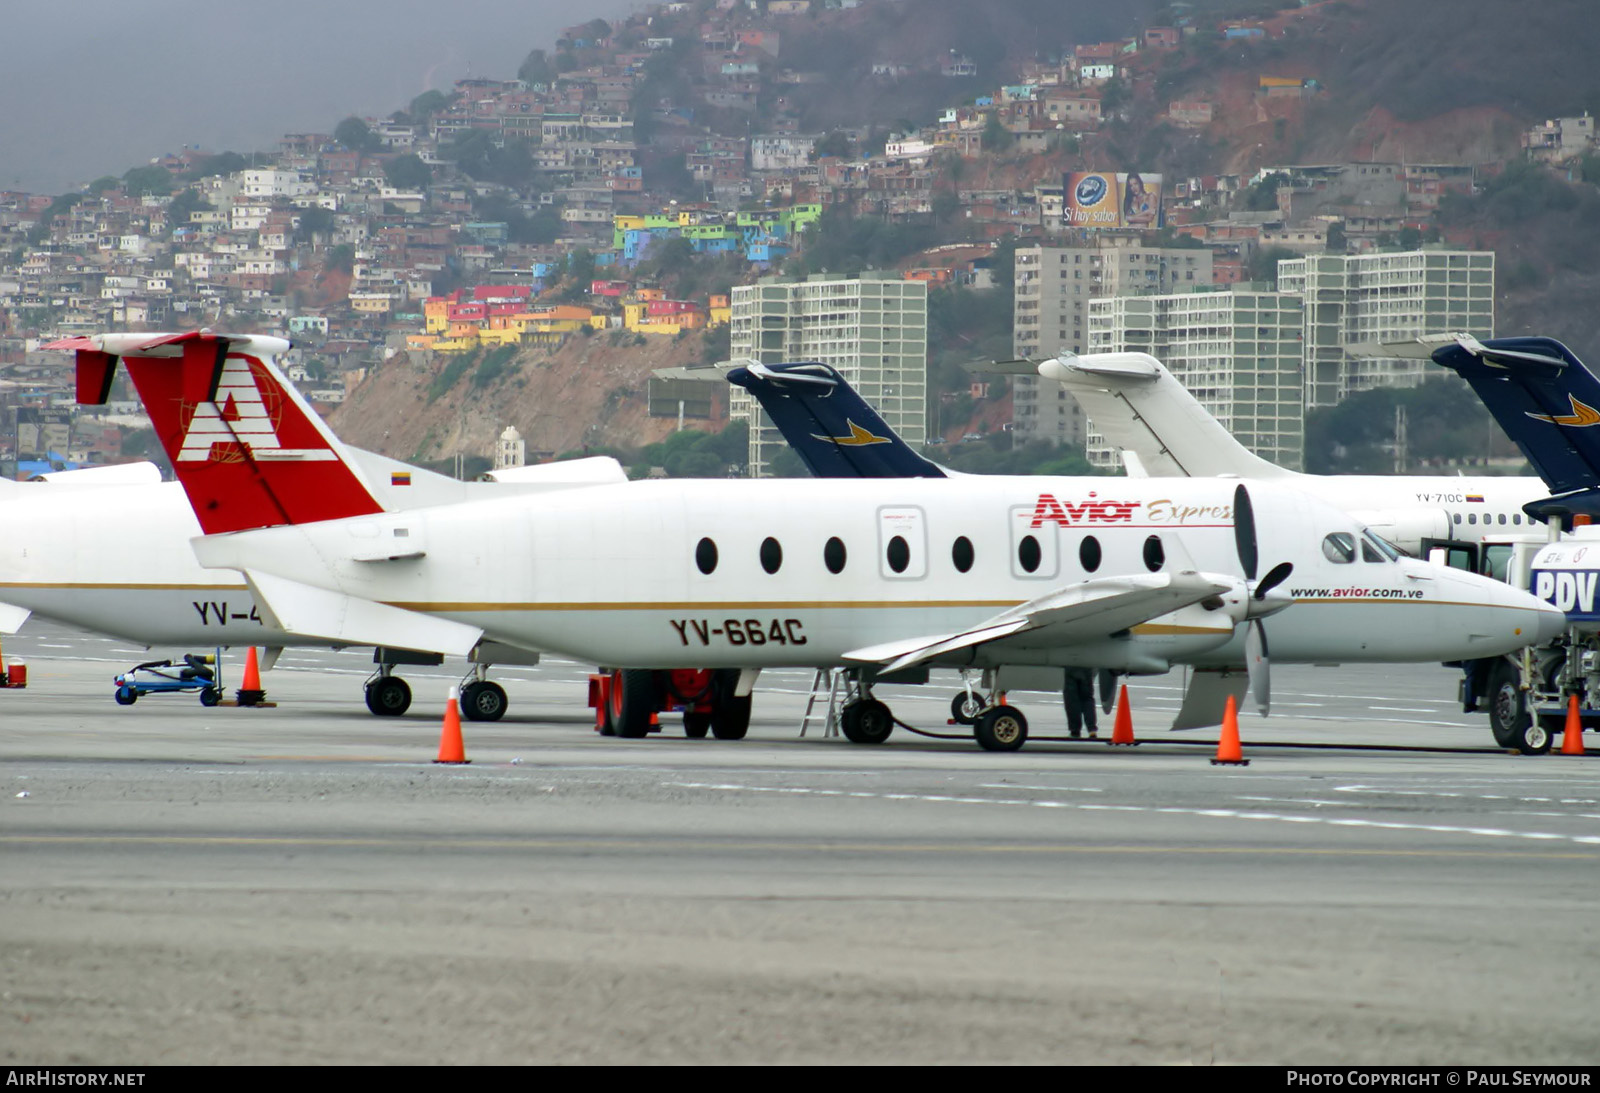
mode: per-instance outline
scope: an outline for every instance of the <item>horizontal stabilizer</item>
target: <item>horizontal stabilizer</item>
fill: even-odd
[[[399,647],[440,652],[448,655],[467,656],[481,639],[482,629],[315,587],[257,571],[245,570],[243,574],[262,610],[271,623],[288,632],[340,644]]]
[[[961,651],[990,645],[1006,649],[1054,649],[1100,641],[1165,614],[1234,590],[1238,582],[1234,578],[1191,572],[1103,577],[1064,588],[1007,610],[966,630],[862,648],[843,655],[848,662],[885,664],[884,673],[897,671]],[[1232,634],[1233,621],[1223,614],[1218,619],[1218,635]]]

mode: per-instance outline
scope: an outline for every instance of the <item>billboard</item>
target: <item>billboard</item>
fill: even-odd
[[[1162,226],[1161,207],[1162,176],[1154,174],[1096,172],[1070,172],[1064,175],[1063,219],[1068,228],[1158,228]]]

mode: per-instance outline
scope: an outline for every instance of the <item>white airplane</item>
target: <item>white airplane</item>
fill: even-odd
[[[1290,488],[1221,480],[973,478],[947,480],[663,480],[391,511],[382,504],[367,473],[281,376],[271,358],[289,347],[281,338],[194,334],[109,334],[54,343],[77,353],[80,399],[104,395],[119,358],[125,361],[206,535],[194,542],[202,565],[242,571],[268,621],[292,633],[338,643],[399,645],[465,656],[487,639],[532,651],[557,651],[615,668],[612,723],[619,736],[643,735],[673,671],[711,664],[740,670],[710,714],[742,736],[751,688],[764,667],[848,668],[855,692],[840,721],[851,741],[880,743],[892,731],[892,714],[870,694],[873,681],[938,666],[984,669],[985,691],[974,734],[983,747],[1009,751],[1027,739],[1026,717],[1001,700],[1001,670],[1080,665],[1156,674],[1177,665],[1248,668],[1258,705],[1268,705],[1268,616],[1273,656],[1291,662],[1453,660],[1511,650],[1560,632],[1561,614],[1517,588],[1401,556],[1346,515]]]
[[[0,633],[16,633],[32,613],[147,646],[264,646],[264,667],[270,668],[285,646],[337,644],[288,632],[264,618],[246,582],[235,572],[201,568],[188,542],[202,532],[179,482],[162,483],[158,469],[148,464],[49,473],[27,483],[0,482]],[[497,472],[498,484],[464,483],[355,448],[347,452],[364,466],[378,498],[391,510],[499,494],[626,481],[626,473],[614,460],[602,458]],[[397,665],[438,665],[442,654],[379,643],[374,655],[375,672],[363,688],[368,708],[377,715],[399,716],[411,705],[410,686],[393,671]],[[470,679],[463,688],[463,710],[470,719],[495,720],[508,708],[504,689],[486,677],[490,665],[537,662],[529,652],[490,645],[477,649]]]
[[[1348,512],[1388,540],[1422,557],[1431,545],[1453,541],[1470,543],[1535,523],[1522,511],[1525,504],[1545,498],[1550,491],[1539,478],[1516,476],[1438,476],[1312,475],[1286,470],[1251,453],[1233,437],[1157,359],[1141,352],[1062,355],[1037,364],[1038,375],[1059,382],[1078,399],[1087,417],[1109,443],[1121,449],[1129,476],[1230,476],[1283,482]]]

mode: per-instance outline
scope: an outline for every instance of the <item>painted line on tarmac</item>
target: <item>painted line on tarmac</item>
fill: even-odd
[[[1589,798],[1577,798],[1542,796],[1516,796],[1505,794],[1464,793],[1459,792],[1388,789],[1376,786],[1357,784],[1334,787],[1334,791],[1343,793],[1438,798],[1451,798],[1536,804],[1591,805],[1600,804],[1600,800]]]
[[[1032,807],[1109,812],[1196,816],[1210,818],[1302,824],[1475,836],[1485,838],[1567,842],[1588,846],[1600,846],[1600,837],[1549,832],[1529,832],[1500,828],[1420,824],[1345,817],[1340,818],[1225,809],[1206,809],[1082,803],[1066,801],[1046,801],[917,794],[892,794],[858,791],[828,790],[805,787],[767,787],[725,783],[668,782],[665,786],[729,792],[767,793],[829,797],[1021,807]]]
[[[142,845],[184,847],[349,848],[398,848],[579,851],[614,850],[654,854],[664,845],[676,850],[764,853],[946,854],[968,852],[1023,855],[1108,854],[1240,855],[1275,856],[1502,859],[1591,860],[1593,854],[1563,851],[1422,850],[1369,847],[1337,848],[1238,846],[1033,844],[960,843],[850,843],[812,838],[796,842],[653,838],[647,842],[631,837],[557,839],[461,837],[417,835],[353,836],[283,836],[59,834],[0,835],[0,846],[109,846]]]

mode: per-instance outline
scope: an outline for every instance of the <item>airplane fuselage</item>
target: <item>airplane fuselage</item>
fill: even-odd
[[[482,627],[486,636],[613,666],[828,666],[868,646],[968,627],[1062,587],[1110,576],[1196,570],[1242,583],[1233,516],[1234,480],[1074,479],[993,476],[943,480],[668,481],[596,487],[541,498],[513,498],[213,536],[198,544],[202,562],[270,573],[355,597]],[[1292,662],[1444,660],[1515,648],[1531,640],[1541,621],[1520,592],[1426,564],[1382,555],[1349,518],[1291,490],[1253,483],[1262,570],[1287,560],[1295,570],[1283,587],[1297,602],[1269,622],[1273,659]],[[939,663],[1075,664],[1158,672],[1172,663],[1239,664],[1243,633],[1226,611],[1198,604],[1118,631],[1040,647],[987,645]],[[1331,534],[1354,546],[1351,560],[1334,563],[1324,549]]]

